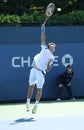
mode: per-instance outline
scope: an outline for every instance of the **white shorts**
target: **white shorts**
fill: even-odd
[[[30,86],[36,84],[37,88],[43,88],[44,82],[45,82],[45,78],[41,71],[37,70],[34,68],[32,68],[30,72],[29,79],[29,84]]]

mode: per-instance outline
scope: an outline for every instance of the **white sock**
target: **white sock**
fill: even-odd
[[[30,104],[30,100],[31,99],[27,98],[27,104]]]
[[[36,100],[35,105],[36,105],[40,102]]]

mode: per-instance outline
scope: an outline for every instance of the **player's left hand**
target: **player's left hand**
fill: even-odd
[[[53,60],[53,58],[50,58],[48,62],[49,63],[51,63]]]

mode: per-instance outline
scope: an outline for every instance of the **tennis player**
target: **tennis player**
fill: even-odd
[[[41,49],[40,53],[34,56],[34,60],[33,67],[30,72],[29,79],[29,84],[27,96],[27,101],[26,105],[27,107],[27,111],[29,111],[31,106],[30,103],[32,96],[35,85],[37,86],[36,100],[32,110],[33,115],[35,113],[36,113],[37,108],[37,104],[39,103],[42,93],[43,86],[45,81],[45,76],[46,72],[50,70],[54,60],[54,56],[53,53],[55,50],[56,44],[52,42],[48,44],[48,46],[46,45],[45,40],[46,40],[45,33],[45,26],[46,25],[42,24],[41,29]]]

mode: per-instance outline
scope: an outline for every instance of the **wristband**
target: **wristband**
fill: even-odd
[[[41,29],[41,32],[44,33],[45,33],[45,29]]]

